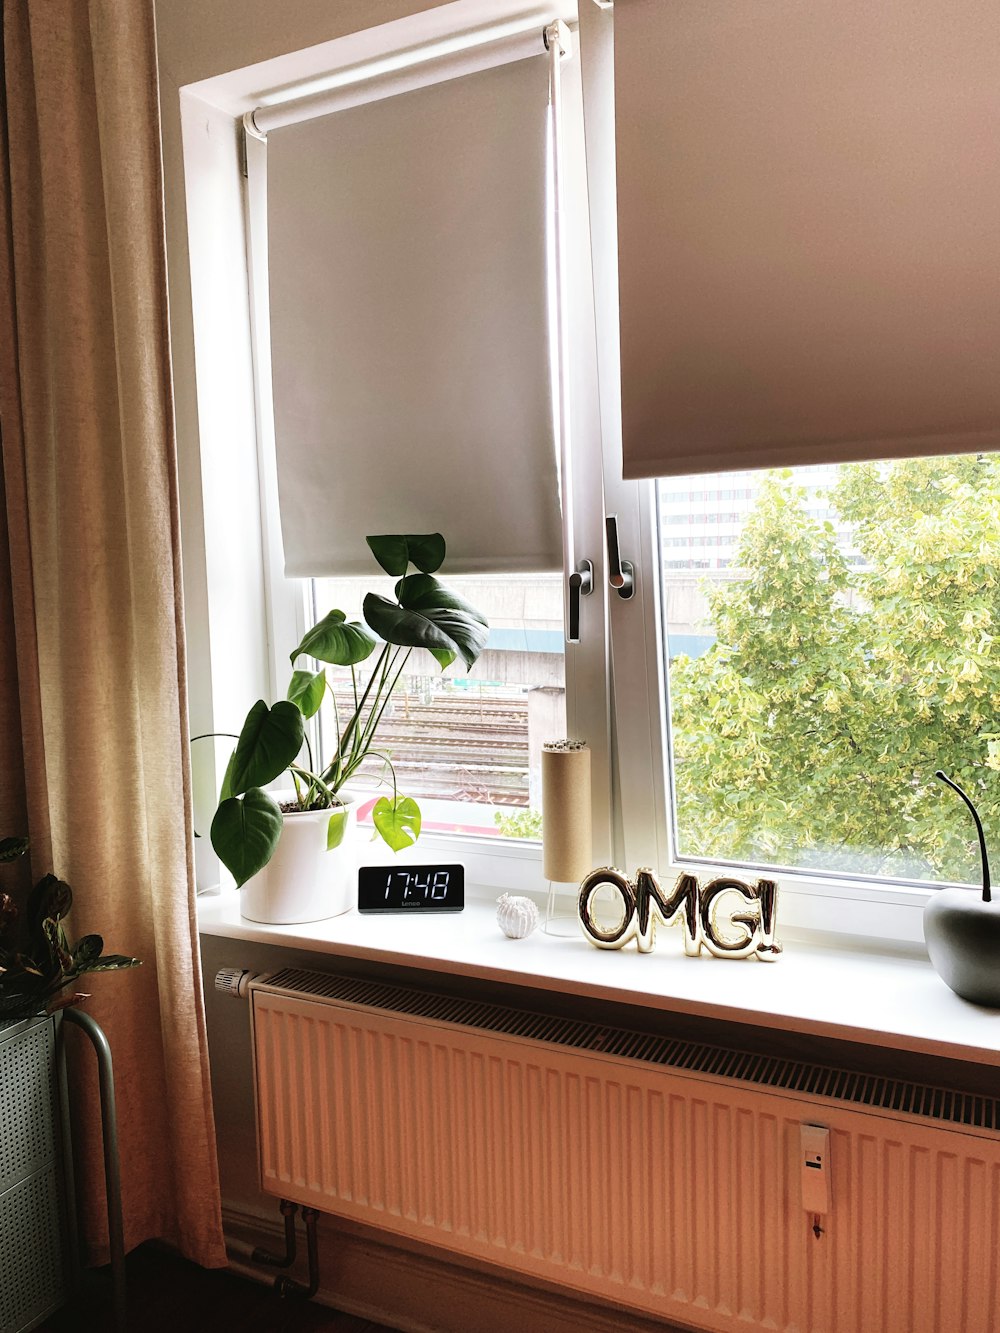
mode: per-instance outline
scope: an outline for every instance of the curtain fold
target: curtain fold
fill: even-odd
[[[22,784],[38,874],[51,867],[74,888],[73,933],[101,933],[107,949],[144,959],[136,972],[93,977],[88,1009],[106,1030],[115,1056],[127,1247],[152,1237],[167,1239],[199,1263],[225,1263],[194,903],[176,472],[171,390],[152,0],[4,0],[5,129],[2,214],[6,280],[0,293],[3,457],[9,578],[0,556],[0,634],[16,643],[20,719],[17,746],[8,738],[2,758],[15,766],[21,749]],[[95,1260],[106,1254],[96,1088],[87,1069],[74,1131],[87,1167],[85,1231]],[[10,683],[6,669],[0,709],[10,714]],[[16,815],[16,795],[0,806],[5,818]]]

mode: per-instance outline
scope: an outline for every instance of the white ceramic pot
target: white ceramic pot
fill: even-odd
[[[241,914],[243,918],[263,924],[295,924],[322,920],[347,912],[356,902],[357,855],[355,838],[357,805],[354,799],[342,795],[345,804],[342,809],[286,813],[278,845],[268,865],[244,884],[241,890]],[[341,816],[343,827],[339,845],[329,850],[327,844],[331,816]]]

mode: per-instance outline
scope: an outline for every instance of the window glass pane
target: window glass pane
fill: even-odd
[[[970,816],[960,800],[933,778],[939,768],[967,789],[983,816],[989,846],[1000,839],[1000,455],[972,456],[667,479],[658,484],[676,843],[681,856],[912,880],[980,882],[978,843]]]
[[[469,674],[459,662],[442,673],[429,654],[415,649],[378,728],[376,746],[390,757],[400,791],[420,802],[424,831],[540,839],[541,745],[566,734],[561,575],[554,575],[444,576],[444,583],[484,614],[490,627],[489,644]],[[323,579],[312,582],[316,619],[333,609],[343,610],[349,619],[360,619],[364,594],[375,591],[391,598],[394,580],[365,579]],[[350,782],[353,789],[367,794],[358,815],[368,822],[375,799],[392,791],[389,767],[372,757]],[[355,707],[350,668],[327,668],[335,689],[341,723]],[[329,695],[320,712],[321,740],[325,759],[335,743],[336,723]],[[359,692],[363,690],[376,656],[358,666]]]

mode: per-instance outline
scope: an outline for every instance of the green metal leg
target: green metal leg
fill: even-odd
[[[99,1024],[89,1015],[79,1010],[66,1008],[61,1014],[63,1022],[75,1025],[85,1032],[94,1049],[98,1065],[102,1120],[102,1135],[108,1217],[109,1244],[112,1278],[114,1327],[115,1333],[127,1333],[126,1292],[120,1170],[112,1053],[106,1036]],[[67,1206],[72,1276],[75,1286],[79,1285],[80,1263],[75,1180],[72,1151],[71,1114],[68,1092],[64,1033],[60,1029],[59,1052],[59,1085],[62,1114]]]

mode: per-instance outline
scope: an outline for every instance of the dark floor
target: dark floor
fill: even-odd
[[[280,1299],[268,1287],[222,1270],[204,1270],[153,1245],[142,1245],[129,1254],[126,1263],[128,1286],[128,1333],[198,1333],[229,1329],[244,1333],[392,1333],[386,1327],[296,1298]],[[87,1274],[83,1293],[39,1327],[38,1333],[113,1333],[109,1270],[98,1270]]]

